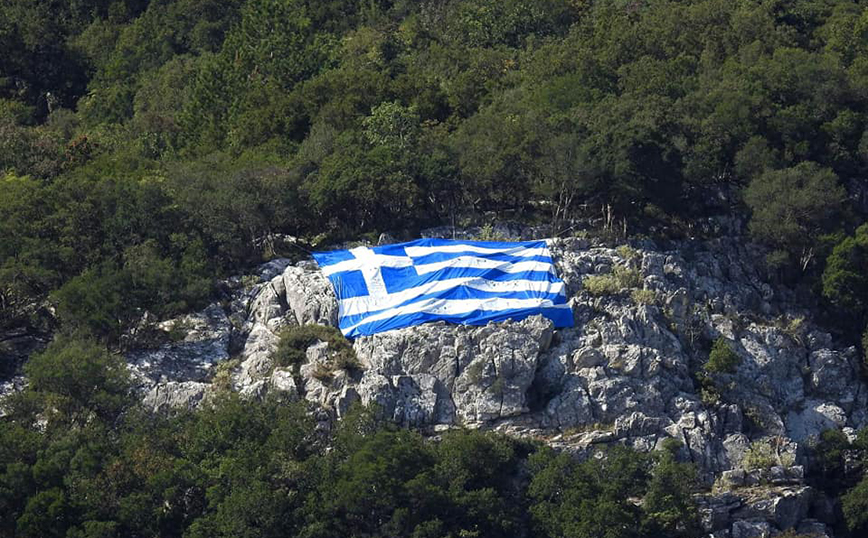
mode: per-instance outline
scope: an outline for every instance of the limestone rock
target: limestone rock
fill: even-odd
[[[156,384],[144,395],[143,402],[145,407],[156,412],[161,412],[179,408],[193,409],[203,400],[210,386],[206,383],[190,381],[183,382],[168,381]]]
[[[331,285],[327,278],[314,266],[308,265],[304,267],[291,266],[286,268],[282,276],[285,287],[286,300],[288,307],[294,315],[296,323],[300,325],[311,324],[318,324],[336,326],[338,309],[335,295]]]
[[[227,359],[231,327],[228,318],[220,306],[215,304],[200,312],[184,316],[161,324],[163,330],[181,333],[180,341],[165,344],[157,349],[137,350],[127,354],[128,363],[133,377],[141,387],[149,388],[159,382],[175,381],[180,382],[192,381],[205,382],[210,376],[214,365]]]

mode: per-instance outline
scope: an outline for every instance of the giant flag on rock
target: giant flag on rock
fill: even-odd
[[[366,247],[313,253],[315,259],[334,287],[339,303],[339,326],[345,337],[352,338],[438,320],[469,325],[483,325],[491,321],[520,320],[539,313],[551,320],[557,328],[573,326],[572,311],[567,302],[563,283],[557,276],[546,241],[512,242],[493,242],[434,239],[423,239],[405,243],[370,248]]]

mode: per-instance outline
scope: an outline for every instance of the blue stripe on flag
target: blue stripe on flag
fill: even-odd
[[[354,259],[354,255],[347,250],[333,250],[335,251],[318,252],[314,253],[314,257],[318,265],[321,267],[332,265],[345,261]]]
[[[337,273],[329,278],[335,291],[340,290],[336,295],[342,298],[347,298],[367,296],[369,292],[363,276],[362,272],[358,270]]]
[[[563,306],[559,307],[548,307],[493,311],[485,310],[479,310],[453,315],[432,314],[421,312],[400,315],[361,325],[344,334],[351,339],[389,330],[411,326],[434,321],[444,321],[457,324],[476,326],[486,325],[490,322],[499,322],[508,320],[519,321],[534,315],[542,315],[552,321],[556,327],[573,327],[573,313],[569,307]]]

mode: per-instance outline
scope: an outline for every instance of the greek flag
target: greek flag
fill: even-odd
[[[565,295],[564,284],[557,276],[546,241],[510,242],[493,242],[432,239],[421,240],[370,248],[366,247],[314,253],[314,258],[333,286],[339,302],[339,327],[347,339],[439,320],[468,325],[484,325],[491,321],[520,320],[539,313],[553,321],[556,328],[573,326],[573,317]]]

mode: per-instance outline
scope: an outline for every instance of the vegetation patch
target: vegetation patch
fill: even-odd
[[[641,258],[641,253],[636,249],[628,245],[622,245],[618,247],[617,246],[616,251],[620,257],[628,262],[634,260]]]
[[[730,345],[723,337],[719,337],[713,344],[708,360],[702,368],[709,373],[717,373],[734,374],[742,361],[741,357],[731,349]]]
[[[337,328],[328,326],[311,324],[307,325],[289,327],[281,332],[277,348],[271,356],[277,366],[286,367],[292,367],[295,371],[305,362],[307,348],[319,341],[326,342],[328,346],[329,361],[327,365],[322,365],[327,371],[345,370],[349,371],[361,369],[361,365],[350,343]]]
[[[592,296],[602,296],[613,295],[619,293],[624,289],[634,288],[640,286],[642,282],[641,274],[638,270],[621,265],[617,265],[613,269],[611,273],[607,274],[586,276],[583,281],[583,288],[589,292]]]
[[[653,290],[645,289],[636,289],[631,292],[631,297],[636,305],[652,305],[656,304],[657,297],[656,294]]]
[[[227,391],[231,389],[231,372],[242,363],[241,358],[237,357],[234,357],[220,363],[216,367],[212,380],[212,384],[217,390]]]

